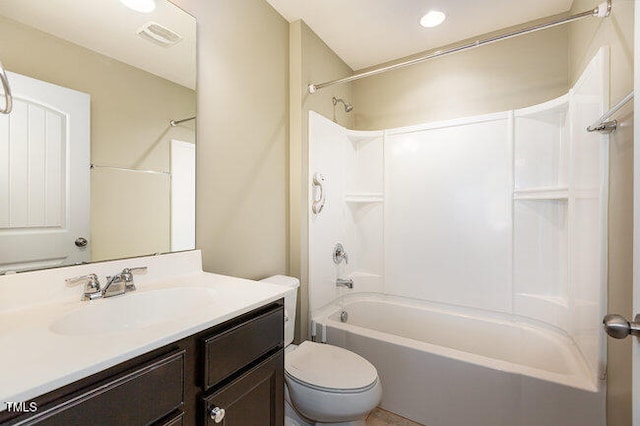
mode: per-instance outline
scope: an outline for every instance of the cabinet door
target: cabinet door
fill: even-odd
[[[127,373],[94,386],[67,400],[57,401],[35,416],[16,424],[21,425],[56,426],[96,425],[107,426],[143,426],[154,422],[181,407],[184,400],[183,391],[185,350],[159,358]]]
[[[208,426],[222,425],[227,426],[279,426],[284,424],[284,351],[280,350],[274,355],[264,361],[240,377],[204,399],[204,423]],[[211,417],[211,411],[217,407],[225,410],[224,416],[218,416],[218,423]]]

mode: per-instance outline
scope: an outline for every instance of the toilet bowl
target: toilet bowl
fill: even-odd
[[[364,424],[364,418],[380,403],[382,396],[382,387],[375,368],[369,361],[350,351],[336,346],[308,341],[304,341],[298,346],[292,345],[297,291],[300,282],[295,278],[280,275],[267,278],[261,281],[289,287],[290,291],[285,296],[285,404],[285,426],[328,425],[355,426]]]
[[[367,415],[381,400],[382,390],[375,367],[361,356],[342,348],[330,345],[306,341],[296,349],[285,355],[285,379],[292,407],[305,418],[324,424],[354,424],[359,420],[363,421]]]

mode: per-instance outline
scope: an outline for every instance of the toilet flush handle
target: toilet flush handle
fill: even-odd
[[[224,418],[225,414],[225,409],[221,408],[220,408],[216,406],[209,411],[210,418],[216,423],[220,423]]]

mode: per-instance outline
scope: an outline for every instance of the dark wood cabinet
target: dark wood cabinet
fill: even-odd
[[[204,388],[208,390],[225,379],[257,360],[261,359],[264,355],[281,346],[284,338],[283,321],[279,311],[267,311],[261,315],[222,332],[216,334],[205,340],[205,368],[204,375],[205,379]]]
[[[184,369],[185,351],[178,352],[165,356],[111,379],[102,382],[93,387],[56,402],[45,409],[40,410],[32,417],[18,424],[47,426],[64,425],[83,425],[98,424],[106,426],[137,425],[147,425],[155,422],[183,405]]]
[[[276,426],[284,424],[284,369],[283,328],[284,320],[283,299],[145,354],[34,399],[38,407],[37,412],[21,413],[0,412],[0,425],[66,426],[70,425],[123,426],[167,426],[216,424],[208,412],[216,406],[225,410],[224,420],[217,424],[251,426]]]
[[[266,425],[273,426],[282,425],[284,421],[284,369],[284,351],[281,350],[252,369],[212,394],[203,399],[203,417],[206,421],[206,426],[213,426],[222,422],[216,423],[212,412],[215,408],[224,410],[224,417],[218,420],[224,421],[224,426],[262,426]]]

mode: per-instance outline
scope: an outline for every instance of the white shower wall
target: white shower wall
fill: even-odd
[[[511,156],[512,137],[510,112],[483,117],[387,131],[385,138],[385,252],[385,290],[392,294],[450,304],[503,312],[511,311],[511,213],[512,179]]]
[[[310,309],[312,315],[347,292],[372,292],[434,302],[457,309],[512,315],[514,321],[536,321],[564,331],[574,340],[589,366],[594,384],[604,368],[604,341],[600,326],[606,300],[607,136],[585,132],[585,128],[604,112],[606,105],[608,50],[601,49],[569,94],[557,99],[525,109],[376,132],[357,132],[343,128],[316,113],[310,112],[310,173],[325,174],[326,207],[320,214],[309,213],[309,255]],[[334,265],[331,252],[337,242],[342,242],[349,256],[349,265]],[[354,290],[335,288],[336,277],[352,277]]]
[[[310,245],[309,268],[310,282],[317,283],[309,289],[310,309],[312,313],[319,308],[331,302],[345,290],[336,288],[335,283],[337,278],[351,276],[358,282],[358,291],[383,292],[383,199],[383,132],[359,132],[347,130],[314,112],[310,112],[309,125],[310,171],[323,174],[326,179],[324,186],[326,201],[322,212],[309,216],[309,237]],[[343,244],[349,257],[349,264],[334,265],[332,254],[337,241]],[[313,174],[308,182],[312,199],[320,196],[319,189],[312,186]]]

